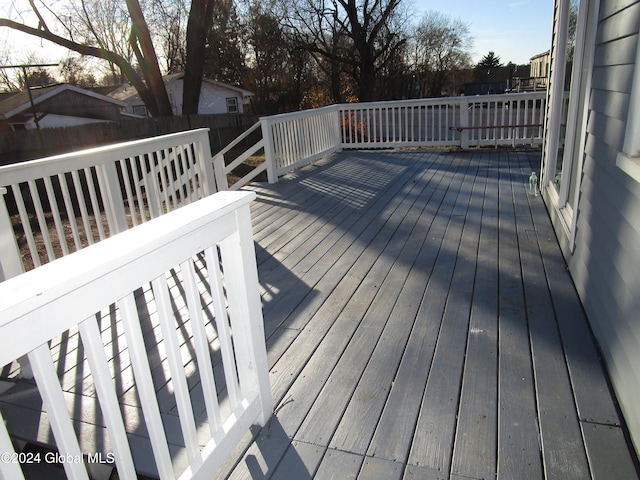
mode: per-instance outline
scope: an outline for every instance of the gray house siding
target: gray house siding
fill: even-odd
[[[571,235],[561,221],[559,210],[548,191],[544,195],[572,277],[600,346],[624,415],[632,436],[636,451],[640,451],[640,330],[640,184],[616,165],[616,157],[623,148],[634,72],[640,65],[635,65],[640,23],[640,2],[628,0],[600,0],[588,105],[584,157],[580,179],[580,192],[575,228],[575,244],[571,245]]]

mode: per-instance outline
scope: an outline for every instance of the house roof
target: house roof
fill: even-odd
[[[126,107],[125,103],[114,98],[103,95],[68,84],[58,84],[49,86],[30,88],[31,97],[35,106],[65,91],[70,91],[106,102],[112,103],[122,107]],[[0,118],[10,118],[31,108],[31,102],[28,91],[24,90],[7,96],[0,97]]]
[[[550,54],[550,50],[548,50],[546,51],[535,55],[530,58],[530,61],[534,61],[532,60],[542,57],[551,55]]]
[[[253,93],[249,91],[236,86],[235,86],[207,78],[203,78],[203,83],[207,83],[227,89],[235,91],[239,93],[244,97],[253,96]],[[173,82],[183,79],[185,73],[177,73],[175,74],[167,75],[163,77],[166,84]]]
[[[134,97],[139,96],[137,91],[131,84],[124,84],[114,90],[108,94],[111,97],[122,101],[126,101]],[[203,83],[206,83],[239,93],[244,97],[249,97],[254,95],[253,93],[247,90],[228,84],[207,78],[203,78]],[[184,76],[184,73],[177,73],[163,76],[164,81],[166,85],[182,80]]]

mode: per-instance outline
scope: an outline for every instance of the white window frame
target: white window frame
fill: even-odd
[[[238,98],[236,97],[227,97],[226,100],[227,113],[239,113],[240,109],[239,111]]]
[[[133,105],[132,108],[133,114],[137,115],[148,116],[148,111],[146,105],[142,104],[143,105]]]
[[[558,211],[564,229],[568,237],[571,251],[574,249],[578,208],[574,208],[579,202],[580,185],[575,185],[573,198],[569,199],[569,187],[571,183],[580,181],[584,159],[589,105],[597,23],[597,13],[599,9],[599,0],[580,0],[578,10],[578,22],[576,26],[576,45],[574,55],[574,63],[571,75],[571,87],[567,112],[562,169],[561,173],[563,180],[558,191],[553,185],[558,157],[559,128],[563,103],[566,54],[566,25],[568,20],[570,0],[560,0],[560,20],[564,25],[558,27],[555,40],[563,43],[554,45],[556,56],[554,60],[554,73],[562,67],[562,75],[553,79],[554,111],[552,120],[549,124],[552,137],[548,143],[545,181],[550,199]],[[573,162],[577,162],[577,178],[571,178]],[[579,111],[584,111],[580,124],[578,124]],[[583,91],[584,97],[580,98]]]
[[[640,69],[640,33],[638,33],[637,47],[634,72],[631,89],[623,150],[617,154],[616,164],[619,168],[636,181],[640,183],[640,104]]]

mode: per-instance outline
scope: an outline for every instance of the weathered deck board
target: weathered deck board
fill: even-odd
[[[629,450],[623,429],[617,427],[622,421],[612,398],[602,363],[576,292],[557,245],[551,224],[545,214],[543,205],[531,203],[530,207],[535,228],[538,233],[540,254],[556,318],[561,319],[557,323],[558,332],[565,352],[565,360],[578,413],[579,425],[583,435],[588,463],[594,478],[633,478],[635,471],[634,463],[635,457]]]
[[[435,471],[449,471],[458,410],[459,382],[452,382],[451,378],[461,378],[463,366],[473,291],[478,249],[479,228],[477,212],[470,208],[471,188],[464,188],[464,183],[455,204],[463,207],[456,213],[455,207],[452,213],[452,222],[459,222],[462,229],[459,243],[456,250],[455,243],[449,246],[455,259],[455,264],[436,346],[420,408],[420,413],[411,447],[409,464],[431,468]],[[465,176],[465,184],[473,184],[477,176],[477,163],[474,163]]]
[[[494,186],[488,183],[488,161],[477,158],[479,165],[478,177],[474,186],[470,211],[479,221],[480,232],[472,303],[467,336],[467,345],[462,382],[457,426],[452,461],[452,472],[468,478],[489,478],[494,476],[496,467],[497,385],[497,348],[498,270],[496,250],[498,245],[497,230],[495,226],[495,216],[482,214],[486,204],[489,208],[489,203],[484,200]]]
[[[549,290],[538,247],[539,241],[531,216],[520,215],[517,219],[518,241],[520,245],[520,252],[525,292],[525,299],[529,327],[538,413],[538,420],[542,438],[542,451],[545,478],[587,478],[589,474],[584,445],[582,440],[567,370],[563,349],[560,341]],[[556,454],[561,448],[565,452],[562,456]]]
[[[310,172],[300,171],[287,185],[261,186],[256,210],[262,221],[256,228],[259,253],[264,255],[266,283],[274,270],[306,285],[291,298],[270,298],[265,304],[265,323],[274,322],[269,339],[272,386],[278,405],[270,438],[262,432],[235,468],[232,460],[226,466],[232,478],[286,478],[286,469],[275,458],[290,457],[292,445],[327,447],[316,471],[307,470],[310,479],[338,469],[350,479],[355,465],[361,463],[357,478],[541,478],[564,474],[565,478],[598,477],[605,455],[592,453],[587,464],[588,445],[623,438],[617,412],[584,317],[563,321],[559,313],[581,311],[570,282],[550,294],[548,286],[567,279],[566,275],[547,282],[550,272],[563,270],[559,247],[543,243],[547,219],[540,197],[528,196],[526,179],[539,161],[539,153],[488,150],[469,153],[344,153]],[[427,186],[408,195],[420,197],[407,205],[406,177],[398,176],[399,184],[387,184],[374,196],[364,185],[367,173],[382,157],[403,165],[407,156],[413,159],[414,183],[427,182]],[[568,351],[558,331],[567,335],[574,321],[581,324],[580,341],[588,342],[585,357],[597,367],[595,375],[582,363],[580,343],[574,340]],[[277,218],[283,211],[293,233],[278,232],[276,241],[262,236],[260,225],[268,226],[267,215]],[[613,429],[596,435],[595,423],[581,424],[574,401]],[[277,205],[281,187],[302,204],[299,215],[291,215],[292,204]],[[625,475],[636,478],[629,446],[621,447]],[[603,395],[591,402],[573,396],[585,394],[591,380]],[[270,456],[249,476],[247,458],[259,458],[263,449]],[[313,183],[307,204],[300,190]],[[358,172],[357,178],[344,178],[334,172]],[[323,194],[318,197],[317,178],[322,178]],[[560,387],[563,398],[554,398],[551,392]],[[260,194],[266,194],[265,205],[261,205]]]
[[[418,201],[413,204],[412,209],[404,218],[408,229],[413,228],[414,235],[407,236],[403,229],[397,230],[389,245],[398,247],[384,250],[376,265],[383,265],[386,271],[393,267],[386,278],[372,270],[368,276],[374,283],[379,283],[376,279],[385,279],[372,302],[363,302],[363,306],[366,311],[360,325],[361,327],[355,332],[350,344],[340,360],[339,366],[332,372],[330,388],[323,391],[311,410],[298,435],[302,440],[311,441],[321,432],[325,436],[330,434],[340,420],[343,412],[378,341],[382,332],[387,325],[389,317],[402,287],[407,288],[405,280],[416,255],[420,248],[424,237],[420,223],[414,223],[424,219],[424,204]],[[384,390],[386,386],[378,381],[375,386]],[[325,397],[330,398],[328,409],[325,403]],[[398,249],[404,242],[404,248],[398,253]],[[331,412],[332,418],[328,418],[327,412]],[[407,239],[414,240],[407,243]]]
[[[220,478],[246,479],[265,478],[453,479],[510,478],[638,478],[635,461],[591,333],[567,273],[541,198],[528,195],[527,180],[531,170],[539,168],[540,153],[484,149],[469,152],[405,151],[345,152],[328,157],[272,185],[255,184],[258,200],[251,206],[275,415],[265,429],[246,436],[218,474]],[[82,416],[78,428],[96,432],[103,422],[90,406],[93,391],[76,334],[54,345],[70,404]],[[105,315],[101,329],[108,347],[123,408],[133,413],[128,427],[140,445],[145,433],[136,414],[138,402],[116,315]],[[180,456],[180,436],[162,342],[151,348],[157,330],[151,309],[144,317],[154,376],[175,455]],[[10,410],[20,419],[30,411],[33,418],[28,428],[40,435],[46,431],[36,398],[14,403]],[[187,372],[193,368],[188,324],[178,327]],[[196,374],[190,378],[195,412],[204,412]],[[215,328],[208,326],[215,371],[220,371]],[[173,287],[176,312],[185,311],[177,281]],[[94,433],[95,449],[109,446]],[[140,308],[152,306],[140,291]],[[202,302],[211,302],[203,288]]]
[[[499,337],[498,404],[498,465],[497,470],[499,478],[513,478],[520,475],[524,478],[541,478],[540,449],[533,380],[527,320],[525,312],[524,295],[515,220],[513,213],[502,210],[495,225],[499,248],[498,264],[499,268],[499,296],[498,333]]]

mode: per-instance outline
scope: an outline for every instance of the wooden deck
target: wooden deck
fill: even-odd
[[[258,196],[252,211],[275,415],[262,431],[247,434],[217,478],[291,478],[432,479],[639,478],[636,461],[591,334],[558,247],[541,197],[527,194],[530,171],[539,169],[539,151],[480,150],[465,152],[411,151],[341,152],[297,172],[273,185],[253,184]],[[83,437],[85,451],[110,452],[76,335],[71,334],[60,340],[59,372]],[[126,412],[129,437],[142,446],[134,453],[138,465],[151,463],[137,398],[116,312],[104,312],[103,334],[112,350],[117,393]],[[20,380],[0,398],[0,406],[12,432],[45,444],[51,437],[34,385]],[[150,308],[144,328],[171,448],[179,462],[181,441],[162,345],[146,289],[139,294],[139,308]],[[189,326],[180,325],[186,369],[192,369]],[[208,324],[215,370],[221,368],[214,327]],[[176,279],[176,312],[184,309]],[[16,365],[5,367],[4,377],[15,377]],[[197,391],[197,376],[190,385]]]
[[[276,405],[274,419],[252,440],[250,436],[218,476],[234,478],[490,479],[535,479],[638,478],[637,463],[582,310],[561,255],[541,197],[528,195],[528,176],[539,169],[540,152],[483,150],[468,152],[343,152],[274,184],[253,187],[259,195],[252,212],[261,283],[272,389]]]

